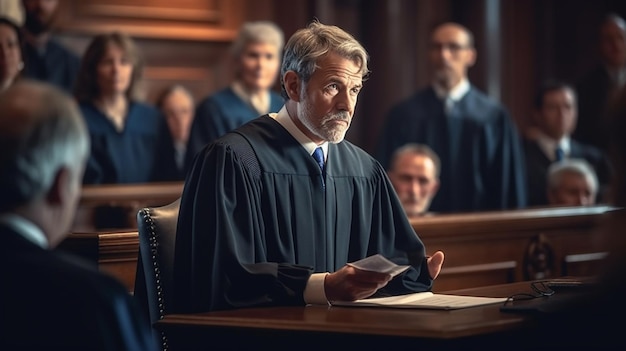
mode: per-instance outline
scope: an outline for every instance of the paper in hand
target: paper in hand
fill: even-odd
[[[407,270],[411,266],[407,265],[397,265],[379,254],[376,254],[360,260],[353,262],[347,264],[361,270],[378,272],[390,274],[393,277]]]

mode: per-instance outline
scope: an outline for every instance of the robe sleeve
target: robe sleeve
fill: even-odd
[[[262,214],[260,170],[256,156],[246,141],[236,133],[232,133],[203,149],[196,159],[188,175],[182,195],[176,242],[174,269],[174,309],[180,312],[194,312],[267,305],[304,305],[303,293],[312,271],[311,267],[301,266],[286,262],[267,262],[266,247],[276,243],[266,242],[265,231]],[[277,214],[281,209],[274,209]]]
[[[416,292],[431,291],[433,282],[430,276],[427,265],[425,247],[423,243],[412,227],[396,194],[384,170],[380,164],[376,163],[375,170],[378,174],[379,182],[374,200],[374,207],[378,207],[378,210],[373,212],[369,246],[370,250],[369,255],[379,253],[399,265],[411,265],[409,269],[396,277],[376,293],[376,297],[398,295]]]
[[[527,206],[527,184],[525,158],[519,133],[511,118],[505,110],[501,110],[500,115],[495,121],[483,129],[483,146],[486,150],[481,154],[485,155],[483,161],[487,163],[482,166],[486,195],[479,207],[483,209],[510,209],[523,208]]]

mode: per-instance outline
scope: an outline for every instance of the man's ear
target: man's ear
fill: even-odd
[[[283,76],[283,84],[286,92],[290,100],[300,102],[301,90],[302,86],[300,78],[294,71],[291,70],[286,72]]]
[[[467,61],[467,68],[472,67],[475,65],[477,57],[477,52],[475,48],[470,48],[472,49],[469,49]]]
[[[433,197],[438,192],[440,185],[440,181],[438,180],[437,179],[433,186],[433,192],[432,190]]]
[[[52,183],[47,193],[46,198],[47,202],[51,205],[59,205],[64,203],[66,199],[67,195],[69,191],[68,187],[70,186],[71,174],[70,170],[66,167],[62,167],[57,170]]]

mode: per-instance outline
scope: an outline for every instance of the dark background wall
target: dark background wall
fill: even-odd
[[[146,62],[145,76],[146,100],[153,100],[158,91],[168,84],[178,82],[187,84],[198,99],[228,84],[230,80],[228,47],[240,24],[249,20],[271,19],[282,27],[287,37],[314,18],[346,29],[364,44],[371,57],[371,78],[365,85],[348,139],[372,152],[387,111],[394,104],[429,83],[427,55],[429,29],[436,23],[445,20],[459,21],[475,33],[479,61],[470,71],[471,81],[507,106],[521,130],[525,130],[530,113],[534,88],[543,78],[559,78],[573,82],[596,63],[595,38],[599,21],[610,10],[626,16],[626,1],[610,0],[533,0],[517,1],[495,0],[227,0],[64,0],[58,24],[61,39],[79,53],[83,51],[92,36],[100,32],[115,30],[126,31],[135,38],[143,52]]]

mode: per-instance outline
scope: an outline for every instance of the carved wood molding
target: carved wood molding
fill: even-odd
[[[83,6],[83,11],[88,14],[99,16],[110,16],[122,18],[142,19],[173,20],[188,21],[209,22],[214,23],[219,22],[222,12],[216,9],[206,9],[194,8],[190,9],[171,7],[162,7],[158,6],[154,7],[123,5],[101,4],[88,4]]]
[[[240,26],[245,20],[243,16],[247,0],[180,0],[175,2],[162,0],[113,0],[109,1],[95,0],[68,0],[61,3],[57,24],[57,29],[62,32],[92,35],[115,31],[121,31],[138,38],[204,41],[220,42],[230,41],[235,37]]]

